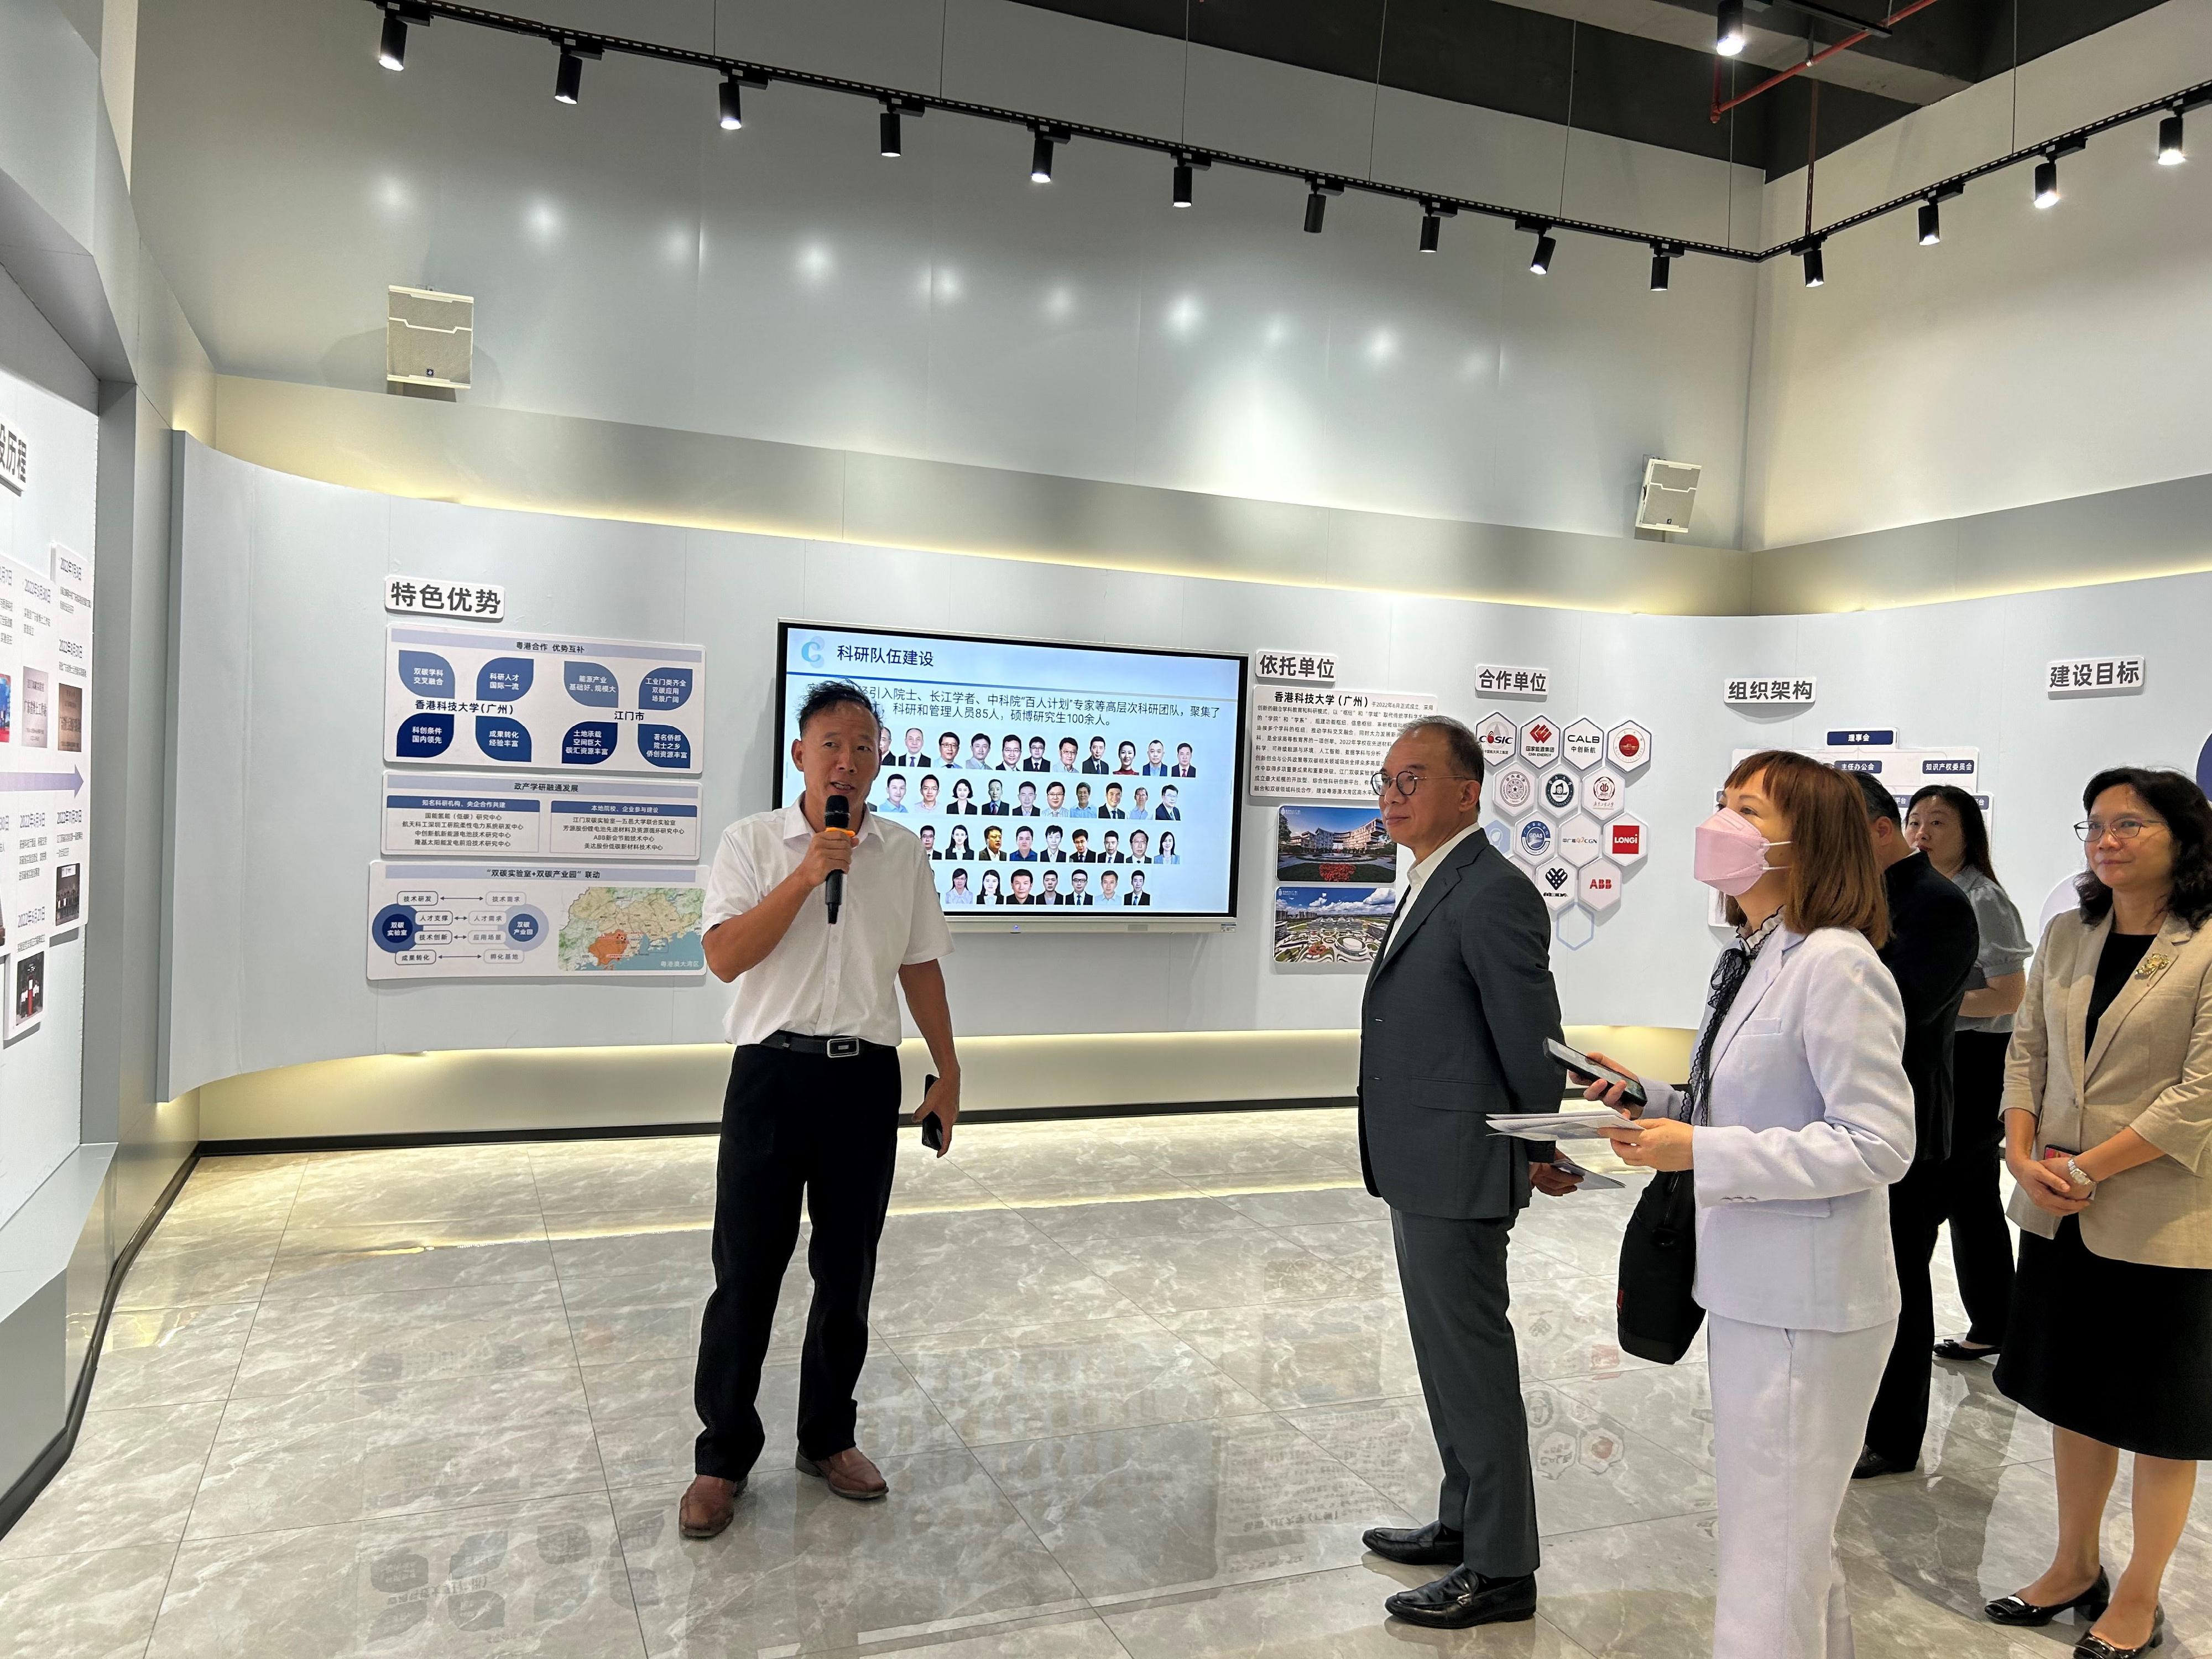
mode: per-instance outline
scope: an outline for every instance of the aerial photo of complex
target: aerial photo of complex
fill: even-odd
[[[1366,966],[1381,946],[1395,901],[1392,886],[1366,887],[1279,886],[1276,889],[1274,957],[1276,963],[1319,966]]]

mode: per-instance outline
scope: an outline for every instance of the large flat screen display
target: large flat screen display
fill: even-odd
[[[924,836],[947,916],[1001,915],[1021,907],[1065,921],[1234,915],[1246,693],[1241,656],[1048,643],[788,623],[781,624],[778,730],[784,742],[775,802],[795,799],[804,785],[788,755],[792,717],[816,682],[842,678],[864,687],[883,715],[884,763],[870,797],[870,807]]]

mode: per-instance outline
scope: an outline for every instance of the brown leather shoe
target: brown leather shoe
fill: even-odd
[[[743,1491],[745,1483],[702,1474],[696,1477],[679,1501],[679,1528],[684,1538],[707,1539],[718,1535],[732,1523],[736,1497]]]
[[[889,1487],[877,1467],[856,1448],[848,1448],[819,1462],[799,1454],[795,1465],[799,1472],[824,1480],[832,1493],[854,1502],[876,1502],[887,1497]]]

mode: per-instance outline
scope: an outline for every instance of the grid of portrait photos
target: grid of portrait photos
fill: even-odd
[[[1230,764],[1177,732],[1133,738],[1092,728],[965,732],[886,724],[873,806],[917,833],[933,863],[941,903],[949,913],[1000,907],[1106,909],[1188,908],[1176,879],[1194,852],[1188,839],[1212,826],[1186,823],[1183,806],[1207,764]]]
[[[1374,807],[1285,804],[1278,808],[1273,921],[1273,961],[1280,969],[1304,972],[1365,972],[1381,949],[1395,902],[1398,851]]]

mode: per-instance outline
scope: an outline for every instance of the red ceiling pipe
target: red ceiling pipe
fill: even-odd
[[[1803,62],[1780,71],[1735,97],[1723,102],[1718,94],[1719,65],[1716,62],[1716,89],[1709,119],[1717,124],[1723,115],[1831,57],[1869,39],[1872,32],[1862,30],[1807,58]],[[1885,19],[1886,27],[1936,2],[1934,0],[1913,0]]]

